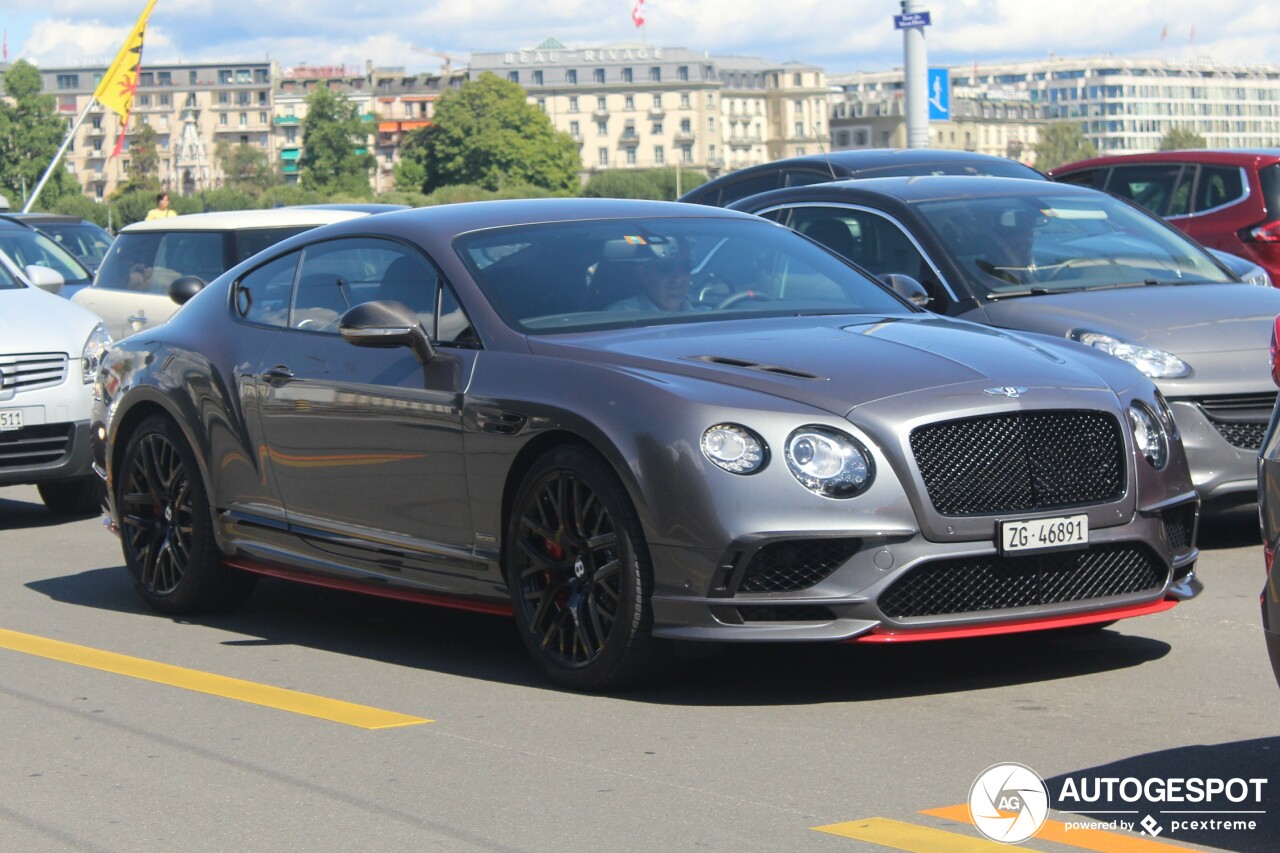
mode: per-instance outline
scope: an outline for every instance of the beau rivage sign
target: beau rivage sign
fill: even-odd
[[[568,49],[526,50],[504,53],[504,64],[566,64],[578,62],[590,62],[594,63],[647,61],[664,59],[664,50],[660,47],[635,47],[633,48],[607,48],[572,50]]]

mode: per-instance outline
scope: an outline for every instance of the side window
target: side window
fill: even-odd
[[[1209,210],[1235,202],[1245,194],[1240,170],[1234,167],[1214,166],[1200,166],[1200,174],[1195,197],[1194,210],[1199,211]]]
[[[775,189],[779,186],[780,173],[774,172],[769,172],[763,175],[747,178],[730,184],[722,188],[719,202],[720,206],[726,206],[741,199],[770,190]]]
[[[1100,189],[1105,186],[1108,173],[1108,169],[1088,169],[1053,177],[1058,182]]]
[[[235,285],[234,298],[234,308],[237,314],[248,322],[269,326],[282,327],[287,325],[290,299],[296,268],[302,252],[293,252],[257,268],[244,275]]]
[[[788,171],[783,173],[783,181],[782,186],[788,187],[803,186],[829,182],[836,179],[828,172],[798,171]]]
[[[399,301],[413,310],[429,332],[434,327],[437,298],[440,281],[435,268],[417,251],[396,242],[374,238],[350,238],[315,244],[305,248],[295,290],[289,324],[293,328],[337,333],[339,318],[352,306],[375,300]]]
[[[879,277],[889,274],[907,275],[923,284],[933,300],[933,310],[942,310],[947,301],[944,287],[931,266],[912,241],[895,222],[870,211],[845,208],[806,207],[793,209],[789,226]]]
[[[1105,189],[1113,194],[1130,200],[1159,216],[1167,216],[1172,203],[1177,199],[1177,192],[1183,170],[1181,164],[1155,164],[1151,165],[1118,166],[1113,169]]]

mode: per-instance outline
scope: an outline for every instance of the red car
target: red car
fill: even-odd
[[[1265,269],[1274,284],[1280,285],[1280,149],[1262,149],[1157,151],[1148,153],[1099,157],[1052,168],[1047,174],[1054,180],[1102,189],[1130,200],[1154,212],[1206,246],[1250,259]]]

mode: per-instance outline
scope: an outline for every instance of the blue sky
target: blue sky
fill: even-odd
[[[632,42],[705,51],[715,55],[751,55],[775,61],[798,60],[822,65],[829,73],[887,69],[902,64],[902,39],[891,23],[900,6],[893,0],[644,0],[645,26],[637,29],[630,17],[635,0],[369,0],[158,0],[148,30],[143,62],[250,60],[274,59],[283,64],[404,66],[411,71],[436,70],[441,52],[464,60],[471,51],[505,51],[531,47],[552,36],[572,48]],[[1006,60],[1110,55],[1148,59],[1211,59],[1224,63],[1280,65],[1280,23],[1266,5],[1255,0],[1124,0],[927,0],[933,23],[926,35],[930,65],[965,65]],[[0,25],[6,33],[9,59],[25,58],[45,67],[110,62],[146,0],[0,0]]]

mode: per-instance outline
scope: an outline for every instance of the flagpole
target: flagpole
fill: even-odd
[[[23,214],[29,212],[44,186],[65,153],[76,133],[83,123],[96,101],[95,97],[90,97],[90,99],[75,121],[49,165],[45,171],[22,209]]]

